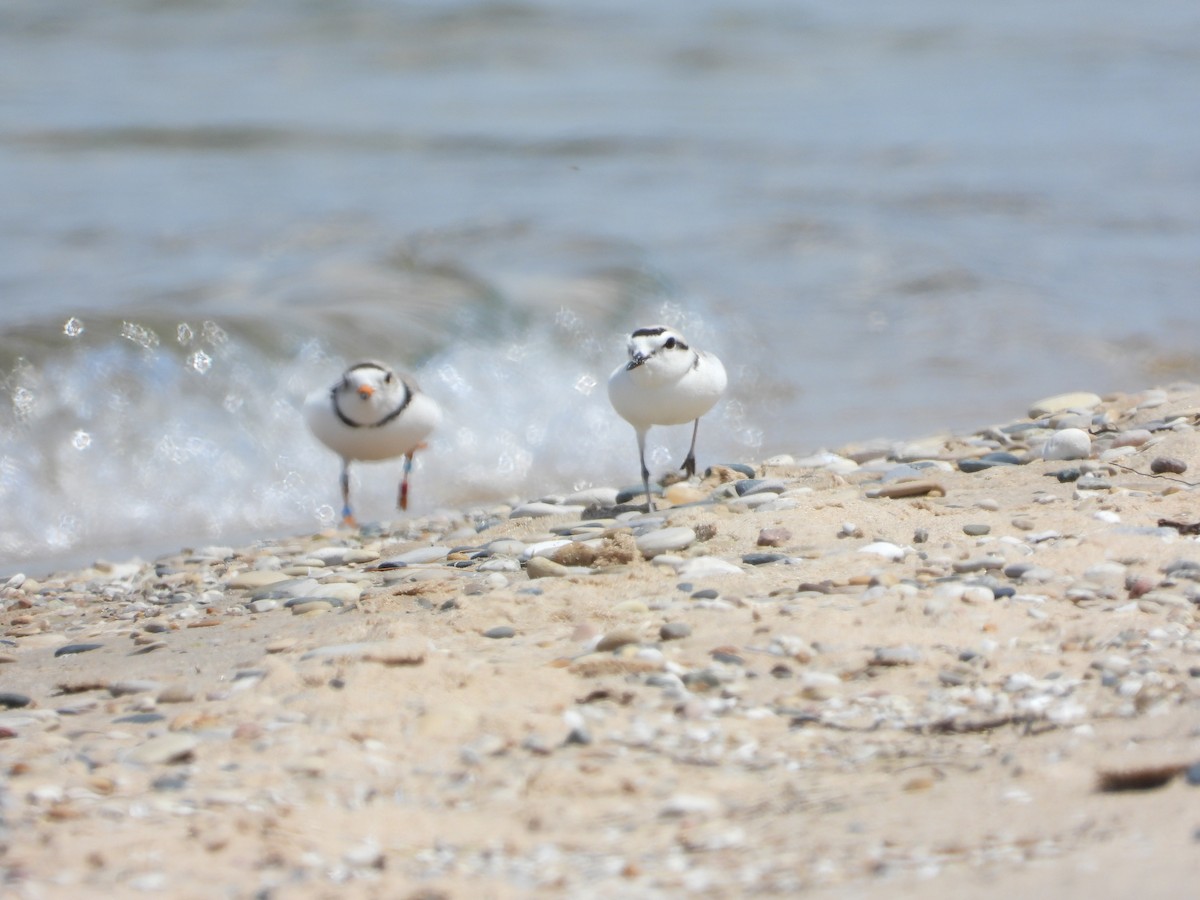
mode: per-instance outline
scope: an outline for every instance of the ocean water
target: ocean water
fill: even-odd
[[[1130,389],[1200,375],[1194,354],[1200,311],[1200,6],[1186,1],[965,4],[939,0],[842,4],[772,0],[511,0],[231,2],[42,0],[0,7],[0,573],[315,529],[333,522],[339,462],[306,433],[297,410],[306,392],[332,383],[346,363],[376,357],[412,371],[448,414],[413,476],[413,512],[639,480],[633,431],[608,408],[604,383],[633,327],[665,321],[726,360],[729,397],[700,424],[700,465],[1017,418],[1034,398],[1067,389]],[[355,468],[359,519],[391,519],[398,463]],[[689,430],[652,431],[651,467],[660,473],[682,461]]]

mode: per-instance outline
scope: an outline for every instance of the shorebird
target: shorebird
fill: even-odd
[[[692,442],[681,469],[690,477],[695,474],[695,448],[699,419],[715,405],[726,387],[727,379],[723,365],[716,356],[690,347],[679,333],[664,325],[635,329],[628,342],[628,362],[618,367],[609,378],[608,389],[610,401],[617,413],[636,429],[642,478],[649,511],[656,509],[649,488],[649,473],[645,460],[645,440],[649,428],[654,425],[675,425],[693,422]]]
[[[343,521],[350,526],[357,525],[351,508],[349,470],[351,461],[379,461],[404,456],[404,467],[398,495],[398,508],[405,511],[408,503],[408,484],[414,453],[424,446],[423,441],[440,422],[441,412],[437,402],[419,390],[414,381],[377,362],[367,361],[350,366],[331,389],[315,391],[306,398],[304,413],[307,424],[317,439],[341,456],[343,463],[340,481],[343,506]]]

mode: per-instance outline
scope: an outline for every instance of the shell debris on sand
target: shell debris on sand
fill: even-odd
[[[667,491],[654,514],[624,503],[616,487],[430,514],[372,527],[178,552],[147,563],[107,563],[39,578],[15,572],[0,584],[0,749],[5,763],[6,879],[31,895],[189,891],[199,877],[212,893],[337,892],[408,896],[416,886],[446,894],[792,895],[825,886],[852,892],[910,889],[935,898],[959,897],[981,882],[1051,894],[1066,879],[1100,895],[1125,882],[1167,896],[1189,873],[1195,765],[1161,762],[1200,758],[1200,564],[1195,489],[1177,477],[1200,458],[1200,390],[1179,385],[1137,395],[1071,395],[1031,404],[1032,417],[963,434],[727,465]],[[1043,459],[1046,443],[1074,428],[1088,435],[1087,456]]]

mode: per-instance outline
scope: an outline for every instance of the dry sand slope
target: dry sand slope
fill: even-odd
[[[651,517],[618,505],[612,490],[433,515],[377,529],[271,540],[248,548],[199,548],[151,563],[112,564],[38,579],[13,577],[4,589],[0,654],[3,886],[11,896],[351,897],[988,896],[1186,896],[1198,874],[1200,723],[1200,546],[1185,526],[1199,520],[1200,391],[1182,387],[1102,398],[1080,395],[1039,405],[1030,421],[906,444],[881,442],[806,459],[774,458],[745,473],[717,466],[701,483],[668,488],[671,507]],[[1041,446],[1054,436],[1052,454],[1090,458],[1043,460]],[[981,467],[993,451],[1018,464]]]

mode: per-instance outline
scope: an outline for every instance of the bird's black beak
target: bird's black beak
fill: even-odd
[[[633,355],[631,360],[627,365],[627,370],[632,370],[642,365],[648,358],[648,356],[638,353]]]

